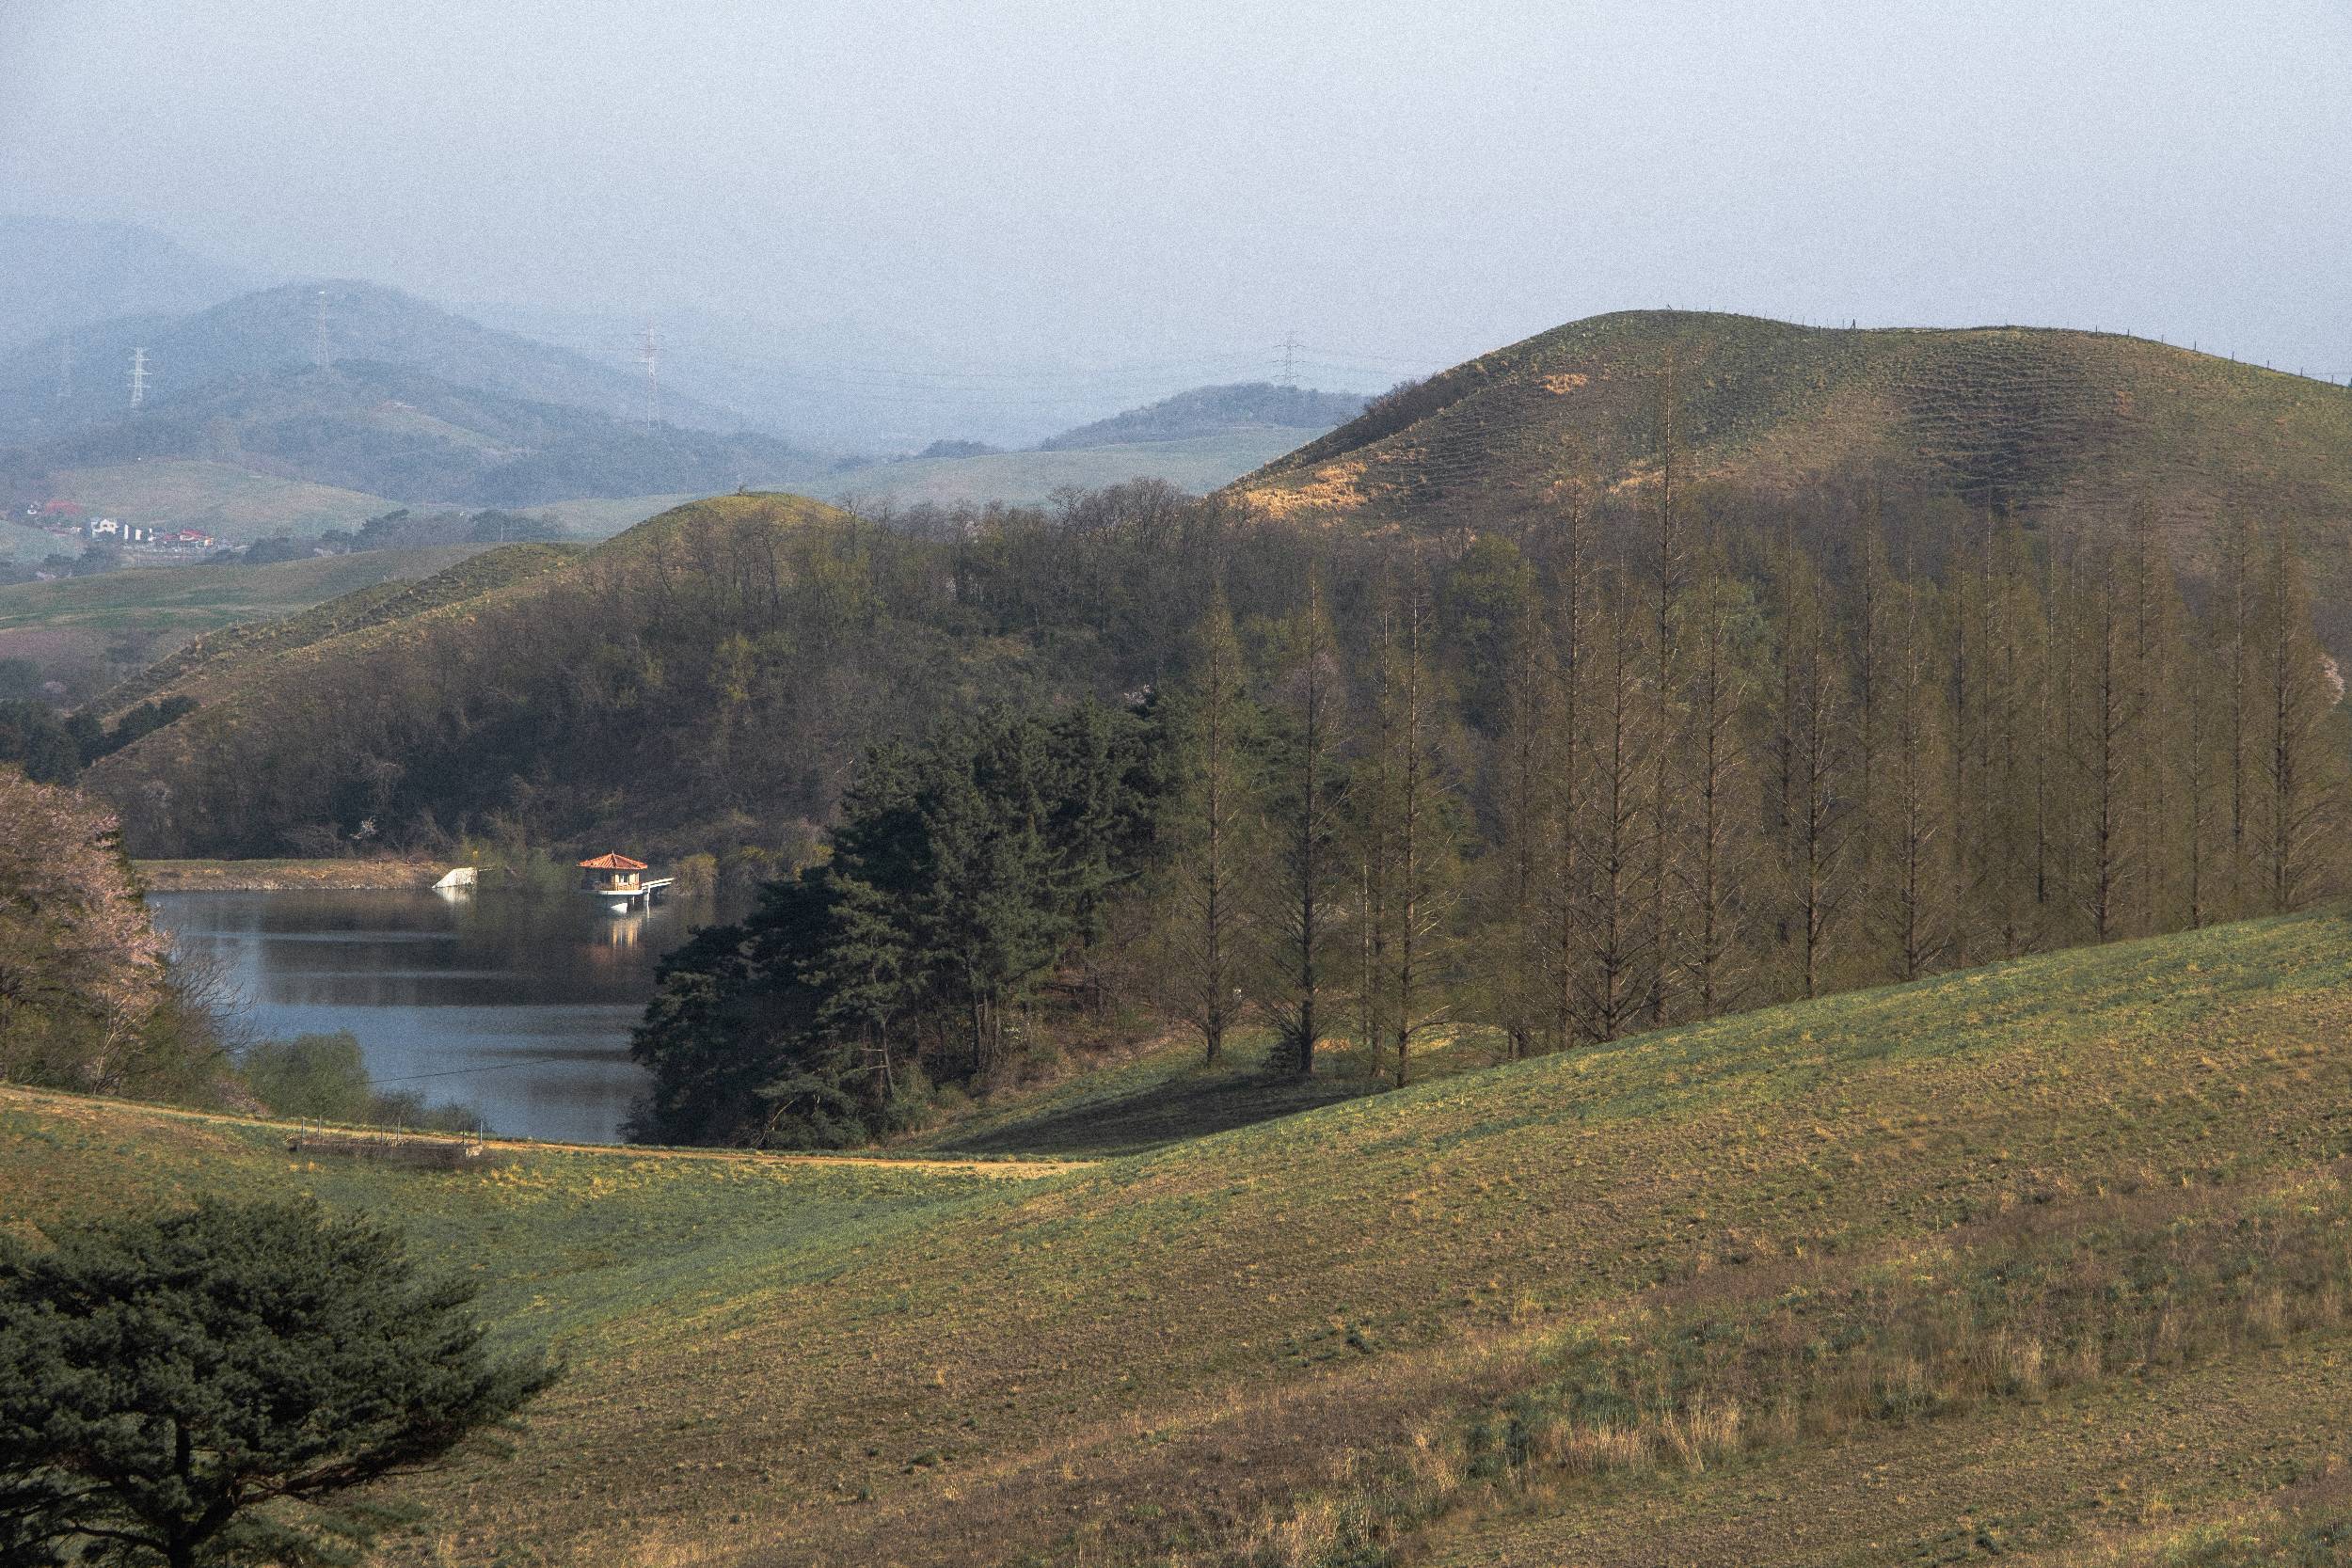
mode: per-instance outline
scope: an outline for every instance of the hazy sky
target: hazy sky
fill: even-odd
[[[431,0],[0,0],[0,210],[141,220],[211,252],[288,273],[373,277],[437,297],[644,309],[682,301],[787,322],[850,316],[965,347],[1121,358],[1254,352],[1295,329],[1314,350],[1370,367],[1429,368],[1581,315],[1628,306],[1714,307],[1841,324],[2040,322],[2129,329],[2342,376],[2352,370],[2352,3],[1638,4],[1491,3],[1007,3]]]

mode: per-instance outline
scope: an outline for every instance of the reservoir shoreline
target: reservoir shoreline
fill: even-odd
[[[556,1142],[612,1143],[649,1080],[629,1053],[629,1039],[654,992],[659,960],[712,912],[692,899],[617,915],[578,892],[501,888],[439,894],[421,885],[334,886],[285,877],[285,867],[231,866],[274,886],[225,887],[228,874],[147,894],[157,929],[168,933],[175,954],[216,973],[240,1030],[252,1037],[280,1040],[349,1034],[373,1084],[435,1103],[465,1105],[501,1134]],[[373,878],[405,876],[397,863],[327,863],[340,881],[355,864]]]
[[[142,860],[132,863],[143,888],[150,893],[260,892],[311,890],[430,889],[451,867],[445,863],[387,859],[277,860]]]

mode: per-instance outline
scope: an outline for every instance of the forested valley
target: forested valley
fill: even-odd
[[[1351,1040],[1359,1065],[1401,1086],[1438,1041],[1470,1037],[1502,1061],[1788,999],[2302,905],[2340,886],[2346,749],[2335,667],[2315,639],[2289,531],[2233,528],[2214,578],[2185,587],[2145,531],[2080,538],[1867,484],[1774,499],[1672,484],[1642,492],[1597,497],[1567,482],[1517,529],[1363,538],[1269,527],[1210,506],[1120,496],[1058,518],[1002,515],[942,533],[850,524],[798,535],[802,584],[849,578],[846,601],[892,612],[1033,673],[1031,691],[964,696],[935,727],[905,722],[848,768],[836,824],[742,924],[710,929],[673,958],[635,1048],[658,1085],[636,1132],[667,1141],[848,1145],[922,1122],[933,1087],[1011,1082],[1071,1044],[1181,1028],[1214,1063],[1238,1034],[1263,1035],[1277,1075],[1312,1074],[1319,1042]]]

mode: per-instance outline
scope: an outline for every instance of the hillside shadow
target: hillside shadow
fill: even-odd
[[[1371,1075],[1360,1053],[1346,1042],[1329,1041],[1317,1053],[1315,1076],[1302,1080],[1268,1064],[1263,1043],[1253,1039],[1229,1049],[1228,1061],[1211,1069],[1188,1053],[1164,1053],[1131,1066],[1074,1079],[1008,1106],[982,1105],[965,1125],[943,1127],[918,1140],[926,1151],[953,1154],[1103,1158],[1142,1152],[1381,1092],[1390,1087],[1387,1078]],[[1416,1061],[1416,1077],[1441,1077],[1488,1064],[1484,1046],[1451,1043],[1433,1048]]]
[[[1360,1076],[1300,1079],[1273,1073],[1254,1062],[1242,1069],[1200,1069],[1189,1077],[1156,1078],[1112,1096],[1059,1105],[1003,1125],[944,1135],[932,1146],[943,1153],[1052,1155],[1096,1158],[1142,1152],[1205,1135],[1254,1124],[1381,1090],[1386,1085]]]

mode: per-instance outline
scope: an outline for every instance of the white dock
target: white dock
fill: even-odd
[[[582,890],[604,902],[612,912],[624,913],[662,901],[662,895],[675,881],[675,877],[642,880],[633,886],[592,888]]]

